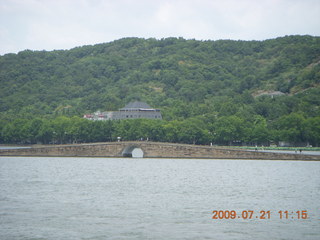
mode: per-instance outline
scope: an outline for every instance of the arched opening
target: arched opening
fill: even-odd
[[[142,149],[136,146],[128,146],[123,150],[122,155],[124,157],[128,157],[139,158],[143,158],[144,153]]]
[[[135,158],[143,158],[144,153],[143,152],[141,148],[136,148],[134,149],[133,149],[132,153],[132,157]]]

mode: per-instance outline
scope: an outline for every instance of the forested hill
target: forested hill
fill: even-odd
[[[203,117],[210,118],[228,116],[237,116],[243,119],[252,119],[256,115],[270,122],[297,112],[306,119],[320,116],[320,37],[304,36],[287,36],[263,41],[236,41],[228,40],[208,41],[186,40],[182,38],[151,39],[125,38],[113,42],[75,48],[70,50],[42,51],[25,50],[16,54],[7,54],[0,57],[0,120],[4,122],[18,118],[31,119],[37,117],[48,119],[61,115],[78,116],[98,110],[116,110],[132,100],[143,100],[153,107],[161,109],[166,121],[176,120],[181,121],[192,118]],[[284,94],[273,98],[270,93],[276,91]]]
[[[31,113],[36,115],[51,114],[62,109],[67,109],[76,114],[99,110],[113,110],[123,106],[131,100],[143,100],[155,107],[163,109],[178,107],[182,109],[201,106],[205,112],[212,110],[219,112],[218,102],[225,105],[237,98],[236,104],[240,101],[250,101],[249,95],[257,94],[261,91],[279,91],[289,94],[303,93],[307,88],[311,93],[316,93],[319,86],[320,78],[320,37],[300,36],[291,36],[265,41],[232,41],[228,40],[210,41],[185,40],[181,38],[168,38],[160,40],[150,39],[126,38],[109,43],[80,47],[65,51],[23,51],[17,54],[7,54],[0,57],[0,93],[1,99],[0,112]],[[189,117],[190,113],[182,113],[177,109],[170,118]],[[229,106],[233,108],[234,102]]]

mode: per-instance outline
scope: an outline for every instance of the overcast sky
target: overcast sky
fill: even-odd
[[[148,38],[153,37],[159,39],[167,37],[183,37],[187,39],[210,40],[222,39],[261,40],[296,34],[302,35],[307,34],[320,37],[320,0],[0,0],[0,54],[11,53],[16,53],[25,49],[40,50],[69,49],[78,46],[108,42],[125,37],[137,37]]]

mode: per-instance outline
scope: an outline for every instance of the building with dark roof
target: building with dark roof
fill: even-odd
[[[141,118],[148,119],[157,119],[161,120],[163,118],[159,109],[155,109],[149,106],[147,103],[143,102],[135,101],[136,102],[131,102],[124,107],[116,111],[101,112],[99,111],[92,114],[90,114],[84,115],[84,118],[91,120],[112,120],[131,119],[137,119]]]

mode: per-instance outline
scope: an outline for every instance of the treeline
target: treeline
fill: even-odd
[[[38,143],[47,144],[57,144],[76,143],[116,141],[120,136],[122,141],[137,140],[148,140],[152,141],[210,145],[208,144],[233,145],[268,145],[271,143],[277,144],[281,141],[291,142],[297,146],[308,143],[314,146],[320,146],[320,117],[305,118],[302,114],[293,113],[282,117],[271,123],[259,115],[255,115],[249,120],[235,115],[218,117],[212,116],[200,116],[179,121],[177,120],[167,121],[143,119],[112,121],[92,121],[77,117],[68,117],[62,116],[52,119],[18,119],[1,124],[1,134],[0,143],[7,143],[34,144]]]

